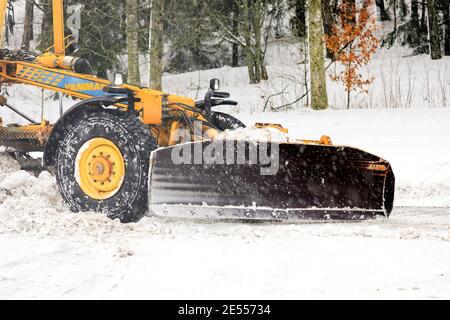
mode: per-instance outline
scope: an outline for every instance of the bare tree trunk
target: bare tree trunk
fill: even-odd
[[[233,17],[233,29],[232,31],[235,36],[239,36],[239,14],[240,14],[239,10],[239,6],[235,4],[234,6]],[[233,42],[232,45],[232,67],[238,67],[239,65],[239,47],[238,43]]]
[[[139,87],[141,83],[140,79],[139,60],[139,47],[138,43],[139,37],[138,5],[138,0],[126,0],[127,29],[127,42],[128,64],[128,83]]]
[[[261,35],[262,37],[261,30],[261,24],[262,4],[261,0],[255,0],[253,11],[253,26],[255,41],[254,52],[255,52],[254,56],[255,72],[255,79],[257,83],[261,82],[262,78],[262,52]]]
[[[333,9],[332,10],[333,14],[337,16],[339,12],[339,7],[340,1],[338,0],[333,0],[333,7],[332,5]]]
[[[450,56],[450,1],[448,0],[443,0],[443,4],[444,24],[445,31],[444,42],[444,52],[446,56]]]
[[[38,39],[39,40],[38,49],[43,52],[52,45],[53,41],[53,34],[52,30],[53,24],[52,13],[51,0],[40,0],[39,5],[44,11],[42,16],[41,29]]]
[[[296,19],[295,17],[296,26],[295,28],[299,37],[304,37],[307,35],[306,20],[306,0],[296,0],[295,5],[295,11]]]
[[[408,14],[408,8],[406,3],[405,0],[400,0],[400,15],[401,21],[404,21],[406,17]]]
[[[351,90],[346,90],[347,92],[347,110],[350,110],[351,102]],[[352,66],[352,61],[349,61],[348,63],[347,70],[350,70]],[[352,50],[353,44],[350,44],[350,51]]]
[[[394,33],[397,34],[397,25],[398,27],[397,18],[397,8],[398,6],[397,1],[399,0],[394,0],[393,5],[394,24]]]
[[[22,43],[21,48],[25,50],[30,50],[30,43],[34,38],[34,30],[33,26],[34,14],[34,0],[27,0],[26,2],[25,11],[24,32],[23,31]]]
[[[376,0],[376,4],[380,11],[380,17],[381,21],[389,21],[390,19],[390,17],[386,9],[385,5],[385,1],[383,0]]]
[[[322,13],[323,15],[323,19],[324,31],[325,35],[330,36],[333,34],[333,30],[334,20],[331,8],[331,1],[329,0],[322,0],[323,6],[322,4],[323,9]],[[327,48],[327,58],[331,59],[335,59],[332,51]]]
[[[420,30],[419,15],[419,11],[418,2],[415,0],[411,1],[411,27],[409,43],[410,43],[412,47],[416,47],[420,45]]]
[[[254,55],[252,51],[251,31],[250,22],[250,18],[249,13],[250,13],[247,0],[242,0],[242,14],[243,28],[245,43],[246,44],[244,48],[245,52],[245,58],[248,70],[250,84],[254,84],[258,82],[256,82],[256,78],[254,66]]]
[[[164,50],[163,25],[163,0],[152,0],[151,38],[150,61],[150,82],[149,87],[155,90],[162,90],[163,57]]]
[[[311,82],[311,107],[316,110],[319,110],[328,108],[328,101],[325,70],[323,34],[322,8],[322,4],[321,0],[310,0],[309,5],[309,36],[310,58]]]
[[[439,28],[437,19],[436,4],[436,0],[427,0],[428,8],[429,29],[430,51],[431,55],[431,59],[437,60],[442,58],[441,47],[439,37]]]
[[[255,72],[254,67],[254,63],[253,54],[251,50],[251,47],[247,45],[244,50],[245,50],[245,58],[248,70],[250,84],[255,84],[256,82]]]
[[[152,45],[152,38],[153,34],[152,30],[153,24],[153,0],[149,0],[150,17],[149,18],[149,28],[148,33],[149,31],[148,46],[148,57],[147,55],[148,63],[148,71],[147,75],[148,79],[148,85],[150,88],[151,81],[152,83],[151,76],[151,71],[150,73],[151,67],[151,55],[152,49],[151,51]]]
[[[424,36],[426,36],[428,35],[427,16],[427,5],[425,0],[423,2],[422,0],[421,12],[422,10],[420,25],[421,34]]]
[[[262,58],[261,71],[262,76],[262,80],[266,80],[265,81],[269,80],[269,76],[268,73],[267,68],[264,62],[264,58]]]

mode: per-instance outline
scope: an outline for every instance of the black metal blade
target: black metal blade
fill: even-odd
[[[393,208],[395,179],[389,163],[378,157],[353,148],[302,144],[277,144],[263,150],[267,154],[279,149],[279,170],[273,175],[262,175],[262,170],[269,165],[251,164],[248,160],[251,153],[260,154],[262,146],[251,142],[207,142],[192,143],[183,154],[190,152],[193,160],[195,150],[205,150],[216,144],[215,150],[224,149],[223,158],[219,155],[217,159],[235,159],[235,164],[174,164],[173,154],[179,154],[179,147],[161,149],[152,154],[152,161],[150,185],[150,205],[152,210],[160,215],[191,216],[256,219],[362,219],[380,215],[389,216]],[[236,159],[245,155],[247,160],[244,164],[237,164]]]

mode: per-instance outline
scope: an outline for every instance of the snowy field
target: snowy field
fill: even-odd
[[[391,218],[359,223],[335,224],[331,223],[283,224],[252,224],[163,219],[147,217],[137,224],[123,225],[96,214],[75,214],[68,212],[58,195],[53,176],[44,172],[37,178],[18,170],[11,159],[0,155],[0,298],[153,298],[204,299],[227,298],[250,299],[347,298],[426,298],[439,299],[450,298],[450,174],[450,130],[445,119],[450,119],[450,109],[422,110],[368,110],[309,112],[282,114],[241,114],[248,125],[258,120],[284,123],[291,131],[291,135],[306,138],[318,138],[322,134],[330,134],[337,144],[350,144],[378,154],[392,162],[398,181],[396,208]]]

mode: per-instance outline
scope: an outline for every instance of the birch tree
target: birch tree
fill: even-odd
[[[242,17],[243,31],[245,42],[244,47],[246,64],[247,64],[249,79],[251,84],[259,83],[257,82],[254,66],[254,57],[253,52],[251,48],[252,39],[251,34],[251,27],[250,22],[248,18],[250,14],[249,8],[247,0],[242,0]]]
[[[34,17],[34,0],[28,0],[26,1],[25,12],[24,30],[23,34],[21,48],[25,50],[30,50],[30,42],[33,40],[34,36],[33,37],[34,31],[33,25]]]
[[[38,45],[37,49],[43,52],[53,44],[52,20],[51,0],[40,0],[38,8],[42,11],[42,17],[40,27],[40,33],[38,39]]]
[[[411,44],[411,46],[416,47],[420,45],[420,30],[419,13],[419,9],[418,2],[414,0],[411,3],[411,26],[412,32],[410,33],[410,37],[409,41]]]
[[[376,4],[380,11],[380,20],[383,21],[389,21],[390,19],[390,17],[386,9],[385,2],[385,0],[376,0]]]
[[[163,34],[164,24],[163,20],[164,0],[151,0],[151,21],[150,26],[151,30],[150,43],[150,57],[149,80],[150,80],[149,87],[155,90],[162,90],[163,57],[164,49],[164,39]]]
[[[439,27],[437,18],[436,5],[436,0],[427,0],[428,8],[429,31],[430,51],[431,55],[431,59],[437,60],[442,58],[441,48],[439,36]]]
[[[450,0],[441,0],[442,4],[443,12],[444,34],[444,53],[446,56],[450,56]]]
[[[328,99],[326,81],[324,51],[322,9],[322,0],[309,0],[309,29],[308,27],[309,35],[310,59],[311,87],[311,107],[315,110],[328,109]]]
[[[133,85],[140,86],[141,82],[140,80],[139,59],[139,47],[138,43],[139,37],[138,5],[138,0],[126,0],[126,5],[127,27],[126,26],[127,34],[127,43],[128,65],[128,83]]]
[[[322,0],[322,4],[323,10],[322,8],[323,18],[324,32],[326,36],[330,37],[331,36],[333,31],[334,22],[333,14],[331,8],[331,1],[329,0]],[[332,59],[334,59],[333,53],[327,48],[327,58]]]
[[[307,7],[306,0],[287,0],[288,8],[294,12],[294,16],[292,17],[290,22],[292,28],[295,35],[299,37],[306,37],[307,28],[306,27],[306,17]]]

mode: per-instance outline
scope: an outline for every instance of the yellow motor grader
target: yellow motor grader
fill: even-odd
[[[74,212],[100,212],[123,222],[137,221],[148,212],[163,216],[180,216],[233,219],[284,220],[309,219],[346,220],[371,218],[380,215],[389,216],[393,208],[395,179],[390,164],[381,158],[351,147],[334,146],[327,136],[318,141],[295,140],[288,143],[279,141],[253,142],[237,137],[230,139],[217,138],[222,132],[244,127],[243,123],[228,114],[213,111],[214,107],[225,105],[236,105],[228,93],[219,91],[219,80],[213,79],[204,100],[200,101],[122,83],[120,75],[113,82],[93,76],[90,62],[73,56],[74,41],[64,34],[63,0],[52,0],[54,45],[42,54],[20,50],[0,49],[0,86],[28,85],[70,96],[80,101],[60,116],[58,122],[36,121],[27,116],[23,106],[11,106],[5,97],[0,97],[0,116],[3,108],[9,108],[28,121],[29,125],[0,124],[0,145],[15,154],[25,155],[34,152],[43,152],[42,166],[54,168],[59,189],[65,201]],[[10,3],[6,0],[0,0],[0,26],[4,25],[5,12]],[[259,124],[260,128],[284,131],[282,126]]]

